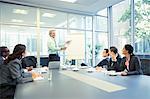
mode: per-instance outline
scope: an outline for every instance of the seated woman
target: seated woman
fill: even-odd
[[[135,75],[142,74],[141,65],[141,63],[138,57],[133,54],[133,50],[134,50],[132,46],[130,44],[126,44],[123,49],[122,52],[125,56],[124,58],[123,56],[123,58],[120,65],[121,66],[121,70],[124,71],[120,74],[123,76],[130,75]]]
[[[21,60],[23,56],[24,58],[26,48],[25,45],[19,44],[17,45],[16,45],[14,49],[12,54],[10,54],[6,60],[5,60],[3,65],[0,66],[0,73],[1,71],[0,80],[0,97],[3,99],[14,99],[14,95],[16,86],[18,83],[23,83],[33,81],[31,72],[30,74],[28,74],[24,73],[21,65]]]
[[[108,71],[113,70],[117,72],[121,71],[120,70],[120,66],[121,58],[118,52],[118,49],[116,47],[112,46],[111,48],[110,46],[109,54],[111,58],[110,58],[107,69]]]
[[[6,46],[1,46],[0,49],[0,64],[1,66],[4,62],[4,60],[6,60],[8,56],[10,51],[9,50]]]
[[[8,65],[9,65],[9,67],[11,74],[12,78],[17,82],[15,83],[22,83],[30,81],[33,81],[32,76],[32,74],[30,73],[25,73],[22,68],[21,61],[21,59],[25,56],[26,50],[26,46],[22,44],[17,44],[19,45],[16,45],[13,51],[13,53],[9,55],[7,59],[6,59],[4,63]]]

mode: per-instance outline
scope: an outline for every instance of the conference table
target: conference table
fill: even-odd
[[[77,72],[61,70],[52,70],[52,77],[51,81],[46,78],[46,76],[44,80],[38,80],[36,81],[23,84],[18,84],[16,89],[15,98],[16,99],[150,99],[150,77],[148,76],[143,75],[123,76],[110,76],[103,73],[95,72],[89,73],[85,70],[81,70]],[[90,83],[95,83],[93,84]]]

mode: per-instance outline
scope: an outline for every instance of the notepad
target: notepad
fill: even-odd
[[[111,83],[107,81],[102,80],[95,78],[93,78],[93,77],[82,74],[76,72],[68,71],[60,71],[60,73],[64,75],[80,81],[94,87],[107,92],[114,92],[122,90],[125,90],[127,88],[122,86],[115,84]]]
[[[42,77],[37,77],[34,79],[35,81],[40,80],[44,80],[44,78]]]

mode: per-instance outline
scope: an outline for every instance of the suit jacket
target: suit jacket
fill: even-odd
[[[107,69],[108,71],[113,70],[117,72],[118,72],[122,71],[120,70],[120,66],[121,58],[119,54],[116,58],[118,60],[116,61],[112,61],[111,57],[108,64],[108,68]]]
[[[126,64],[125,66],[126,58],[127,57],[123,57],[120,65],[121,67],[121,69],[122,71],[126,69],[128,72],[126,73],[129,75],[135,75],[142,74],[141,65],[141,63],[138,57],[136,56],[132,56],[134,55],[130,56],[129,66],[129,70],[128,70]]]
[[[18,59],[16,59],[11,61],[7,64],[5,64],[2,66],[1,67],[0,71],[2,75],[0,77],[0,84],[9,84],[12,85],[10,84],[14,85],[12,84],[23,83],[33,81],[32,76],[30,73],[24,73],[23,69],[22,68],[21,61]]]
[[[0,56],[0,64],[1,66],[4,62],[4,60],[2,56]]]
[[[102,67],[105,65],[107,65],[108,67],[109,62],[109,58],[106,58],[102,60],[97,64],[97,66]]]
[[[95,66],[94,65],[95,69],[98,65],[98,67],[104,67],[102,66],[107,65],[108,67],[109,62],[109,58],[106,58],[102,60]],[[87,64],[83,63],[81,63],[81,66],[87,66]]]

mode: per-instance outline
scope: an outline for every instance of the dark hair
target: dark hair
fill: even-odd
[[[5,57],[8,56],[10,51],[9,50],[6,46],[1,46],[0,49],[0,56],[1,56]],[[5,55],[4,56],[4,54],[5,54]]]
[[[128,44],[127,43],[124,47],[126,51],[127,50],[129,54],[133,54],[134,49],[133,49],[132,45]]]
[[[24,53],[26,49],[26,46],[22,44],[17,44],[14,49],[12,55],[11,53],[5,61],[5,64],[9,63],[10,61],[15,59],[18,58],[16,59],[21,59],[22,57],[22,53]]]
[[[118,53],[118,49],[116,47],[112,46],[110,47],[110,51],[115,53],[116,55]]]
[[[110,51],[108,49],[104,49],[106,52],[107,53]]]

